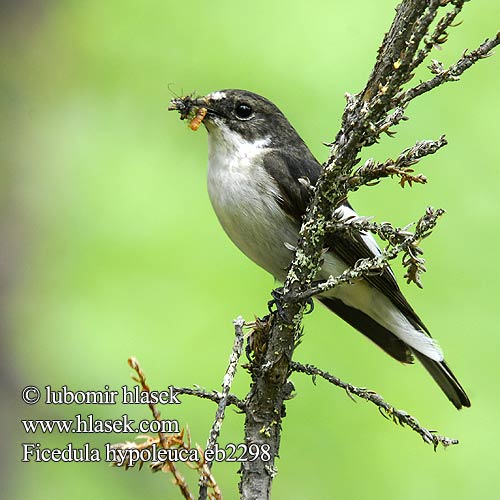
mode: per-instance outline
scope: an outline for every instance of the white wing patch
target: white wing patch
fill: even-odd
[[[436,341],[420,330],[416,329],[398,308],[379,290],[364,281],[358,281],[350,285],[338,287],[332,290],[331,295],[341,300],[347,305],[362,311],[391,332],[413,349],[436,361],[440,361],[444,359],[442,351]],[[338,260],[330,253],[326,256],[323,268],[326,273],[334,275],[340,274]],[[369,232],[361,235],[362,239],[374,255],[380,255],[381,250],[373,236]],[[348,207],[343,206],[335,210],[345,219],[349,217],[358,217],[357,213]]]
[[[375,239],[371,233],[362,233],[361,236],[363,240],[370,250],[374,255],[380,255],[381,251]],[[360,217],[355,211],[350,208],[346,206],[340,206],[335,210],[334,214],[340,214],[343,220],[354,217]]]
[[[371,233],[361,233],[360,235],[362,239],[372,253],[376,256],[381,255],[381,250],[374,237]],[[360,217],[355,211],[348,207],[344,206],[339,206],[334,212],[341,214],[343,220],[352,217]],[[395,276],[391,268],[389,266],[387,269],[390,274],[395,278]]]

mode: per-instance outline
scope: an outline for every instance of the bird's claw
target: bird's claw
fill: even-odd
[[[279,316],[283,321],[284,317],[284,310],[282,305],[284,293],[282,287],[270,291],[272,298],[268,303],[268,309],[271,314],[275,312],[273,309],[274,305],[276,307],[276,311]]]
[[[311,297],[306,300],[305,311],[304,309],[304,314],[309,314],[313,312],[315,305],[312,297]]]
[[[272,300],[268,301],[268,309],[271,314],[274,312],[273,309],[274,305],[276,307],[276,311],[280,318],[284,321],[284,314],[283,299],[284,295],[283,291],[283,287],[271,290]],[[313,312],[314,308],[314,302],[312,298],[307,298],[306,303],[304,314],[309,314]]]

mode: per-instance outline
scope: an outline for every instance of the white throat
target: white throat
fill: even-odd
[[[269,150],[270,137],[250,142],[221,122],[209,127],[208,191],[213,207],[222,226],[234,243],[252,260],[275,276],[283,279],[285,271],[292,257],[284,242],[295,246],[297,238],[297,229],[281,208],[278,202],[281,196],[277,183],[265,170],[262,159],[263,154]]]
[[[245,139],[238,133],[232,130],[219,120],[214,118],[216,125],[208,125],[209,131],[208,137],[209,159],[209,167],[213,157],[217,157],[219,163],[224,163],[228,162],[237,163],[251,163],[253,159],[262,154],[271,141],[270,137],[251,142]]]

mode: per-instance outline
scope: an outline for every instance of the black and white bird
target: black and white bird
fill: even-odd
[[[297,243],[300,226],[311,196],[311,191],[304,179],[314,186],[320,176],[321,166],[283,113],[270,100],[249,91],[229,89],[215,92],[199,99],[183,98],[173,100],[171,108],[181,112],[181,118],[185,118],[195,110],[199,111],[190,124],[196,130],[202,121],[208,132],[208,191],[212,205],[224,230],[240,250],[252,260],[282,282],[293,257],[293,249]],[[384,273],[336,287],[318,298],[323,304],[371,340],[391,356],[404,363],[412,363],[413,355],[418,358],[457,409],[470,406],[470,401],[464,390],[446,363],[441,349],[401,292],[391,269],[387,267]],[[380,254],[380,249],[371,234],[360,234],[355,237],[336,233],[328,236],[326,242],[327,251],[317,279],[327,279],[330,275],[337,276],[360,259]],[[337,209],[342,217],[358,216],[346,201]]]

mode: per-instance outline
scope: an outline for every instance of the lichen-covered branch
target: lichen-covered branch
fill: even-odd
[[[288,394],[287,382],[295,346],[301,334],[301,322],[307,297],[321,262],[326,235],[335,209],[352,188],[346,180],[351,179],[353,169],[358,162],[361,149],[377,142],[382,133],[391,133],[390,128],[406,118],[405,109],[409,102],[426,91],[436,87],[448,79],[457,77],[478,60],[486,56],[498,42],[498,36],[486,42],[475,51],[463,56],[453,67],[446,71],[438,71],[434,78],[407,91],[403,87],[412,80],[415,69],[422,63],[434,44],[445,42],[445,32],[462,7],[463,1],[429,0],[405,0],[398,6],[395,18],[380,47],[375,65],[363,91],[355,95],[346,94],[347,104],[343,114],[341,128],[331,146],[331,152],[315,188],[314,195],[303,222],[294,258],[284,284],[282,298],[264,349],[252,371],[252,387],[246,401],[245,435],[247,443],[268,444],[271,451],[271,460],[257,460],[251,464],[243,464],[240,488],[242,499],[269,499],[272,481],[276,473],[274,459],[279,451],[281,423],[284,413],[284,403]],[[377,179],[386,175],[398,175],[405,182],[423,182],[423,177],[413,177],[406,162],[416,161],[425,155],[408,150],[402,153],[395,162],[384,165],[374,162],[362,172],[365,179],[371,176]],[[408,252],[408,278],[418,283],[418,269],[422,270],[418,252]],[[450,4],[454,7],[452,14],[444,15],[431,33],[430,27],[442,9],[447,9]],[[444,139],[432,143],[431,149],[438,149],[445,143]],[[372,261],[364,273],[373,272]],[[378,172],[371,173],[369,168],[378,168]],[[359,181],[353,180],[355,188]]]
[[[395,102],[401,106],[406,106],[410,101],[423,94],[437,87],[446,82],[453,81],[458,81],[463,73],[479,60],[484,59],[492,55],[493,48],[500,44],[500,31],[493,38],[485,40],[477,49],[463,55],[457,62],[446,69],[437,61],[433,61],[430,67],[431,71],[437,76],[427,81],[423,82],[400,95],[396,97]]]
[[[439,435],[435,431],[431,431],[421,426],[416,418],[404,411],[397,409],[385,401],[382,396],[371,390],[364,388],[357,387],[349,383],[344,382],[335,376],[312,365],[308,364],[304,365],[297,362],[292,361],[291,366],[292,371],[312,375],[314,384],[316,377],[320,377],[332,384],[345,390],[348,396],[353,400],[352,395],[359,397],[376,405],[383,416],[402,426],[407,426],[420,435],[425,443],[433,445],[435,451],[439,445],[446,447],[451,445],[458,444],[458,440]]]
[[[369,231],[379,235],[383,239],[387,241],[389,246],[377,256],[360,260],[353,266],[336,276],[331,276],[325,280],[315,283],[309,288],[292,296],[291,300],[303,301],[332,289],[342,284],[352,282],[374,274],[379,274],[384,271],[389,261],[403,255],[403,265],[408,268],[405,277],[409,282],[414,282],[418,287],[423,288],[419,275],[427,270],[424,266],[425,260],[420,256],[424,253],[419,246],[421,240],[429,235],[436,224],[439,217],[445,213],[443,209],[434,209],[429,207],[424,215],[418,222],[414,233],[409,232],[405,229],[395,229],[389,223],[379,224],[371,222],[364,217],[359,220],[334,222],[328,226],[334,231],[353,232],[361,232]]]
[[[182,395],[188,395],[212,401],[218,404],[223,400],[224,396],[222,392],[216,391],[208,391],[204,389],[198,387],[194,388],[190,388],[180,387],[174,386],[173,389],[177,394]],[[245,409],[245,403],[233,394],[228,394],[226,398],[226,406],[236,406],[239,410],[244,411]]]
[[[446,0],[441,4],[450,3],[454,5],[453,9],[445,14],[439,21],[436,26],[433,33],[424,37],[424,45],[418,52],[411,64],[409,69],[415,69],[423,62],[433,48],[441,48],[441,45],[447,41],[448,37],[447,29],[453,26],[453,23],[457,16],[461,11],[466,0],[456,0],[452,2]]]
[[[411,167],[417,163],[424,157],[435,153],[447,144],[445,136],[441,136],[437,141],[419,141],[412,147],[405,150],[398,156],[396,160],[389,159],[382,163],[376,162],[372,159],[368,160],[350,176],[346,180],[346,189],[352,191],[357,190],[360,186],[369,184],[382,178],[396,175],[400,180],[400,184],[403,188],[407,182],[411,187],[413,183],[425,184],[427,180],[423,174],[412,175],[414,171]],[[341,183],[343,178],[338,178]]]

